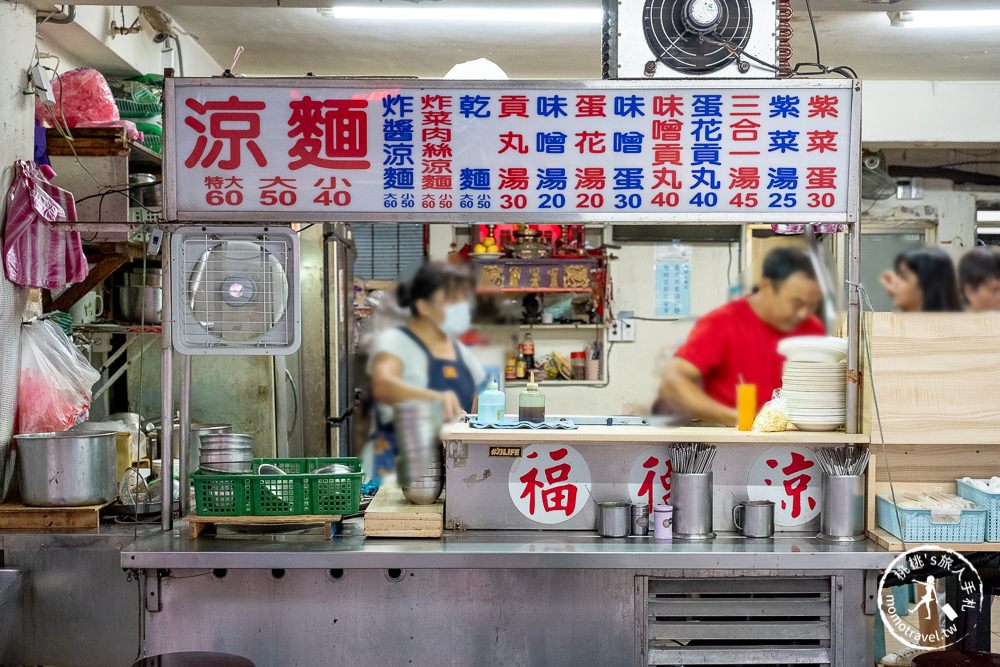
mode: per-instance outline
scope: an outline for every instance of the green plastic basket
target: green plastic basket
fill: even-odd
[[[195,513],[200,516],[251,516],[251,475],[227,474],[215,474],[200,471],[191,475],[195,491]]]
[[[287,475],[211,474],[200,471],[192,475],[195,489],[196,505],[195,513],[200,516],[285,516],[308,515],[347,515],[356,513],[360,508],[361,463],[359,458],[298,458],[294,459],[255,459],[253,465],[254,471],[262,464],[275,465],[286,471]],[[349,473],[316,475],[311,471],[335,463],[347,465],[355,472]]]
[[[116,98],[115,103],[119,111],[121,117],[127,119],[142,119],[154,117],[162,113],[162,104],[152,102],[146,103],[142,103],[126,99]]]

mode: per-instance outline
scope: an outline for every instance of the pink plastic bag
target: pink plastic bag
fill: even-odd
[[[15,433],[61,432],[87,419],[93,386],[100,376],[55,323],[49,320],[35,320],[22,326],[21,337],[21,358],[15,426]]]
[[[53,107],[46,107],[36,98],[35,114],[38,121],[46,127],[53,127],[53,114],[58,120],[61,125],[64,117],[68,127],[78,127],[81,123],[119,120],[120,116],[111,89],[103,75],[96,70],[88,68],[78,68],[54,78],[51,83],[55,103]]]
[[[39,167],[30,161],[17,161],[14,166],[14,180],[7,194],[6,221],[3,231],[3,259],[5,274],[10,281],[20,286],[53,289],[62,289],[68,284],[85,280],[89,270],[79,233],[56,228],[51,223],[58,220],[73,221],[77,219],[74,199],[72,194],[51,184],[46,177],[55,175],[48,166]]]

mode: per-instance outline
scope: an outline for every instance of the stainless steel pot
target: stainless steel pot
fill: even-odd
[[[232,432],[232,426],[227,424],[214,424],[196,423],[191,425],[189,433],[188,470],[193,472],[199,468],[200,440],[201,436],[215,434],[228,433]],[[175,458],[179,458],[180,427],[179,423],[175,422],[173,432],[173,447]],[[159,453],[158,443],[162,440],[162,424],[152,430],[151,434],[156,440],[154,448]]]
[[[162,302],[162,287],[124,286],[119,286],[117,290],[118,298],[118,313],[123,320],[134,323],[161,324]]]
[[[117,495],[115,451],[116,431],[100,432],[74,432],[27,434],[14,436],[18,454],[17,459],[21,495],[25,505],[46,507],[95,505],[113,501]]]

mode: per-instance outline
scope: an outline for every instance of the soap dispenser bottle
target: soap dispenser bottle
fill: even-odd
[[[539,386],[535,381],[534,372],[530,373],[530,380],[523,391],[519,394],[518,405],[518,409],[519,421],[525,421],[535,423],[540,423],[545,421],[545,398],[543,393],[539,390]]]
[[[478,412],[477,421],[481,424],[497,424],[502,423],[504,419],[506,398],[504,392],[499,390],[496,379],[491,379],[488,385],[480,394],[478,400]]]

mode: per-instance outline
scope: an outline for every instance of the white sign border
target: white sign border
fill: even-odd
[[[852,79],[686,79],[675,80],[617,79],[491,80],[485,81],[389,78],[233,78],[229,77],[195,78],[168,77],[164,81],[164,222],[246,223],[253,222],[285,223],[306,222],[379,222],[436,224],[501,223],[514,221],[532,224],[557,223],[632,223],[647,222],[701,224],[855,224],[860,218],[861,92],[861,81]],[[799,89],[806,90],[851,89],[851,169],[848,175],[848,213],[755,211],[735,212],[603,212],[599,213],[559,212],[543,213],[522,211],[384,212],[349,212],[345,211],[313,212],[274,211],[218,212],[177,210],[177,158],[173,138],[177,133],[172,113],[178,88],[205,87],[282,87],[302,89],[361,88],[384,88],[388,86],[417,91],[428,89],[491,89],[514,90],[555,89],[595,90],[636,89],[667,90],[700,89],[737,90],[749,88]]]

